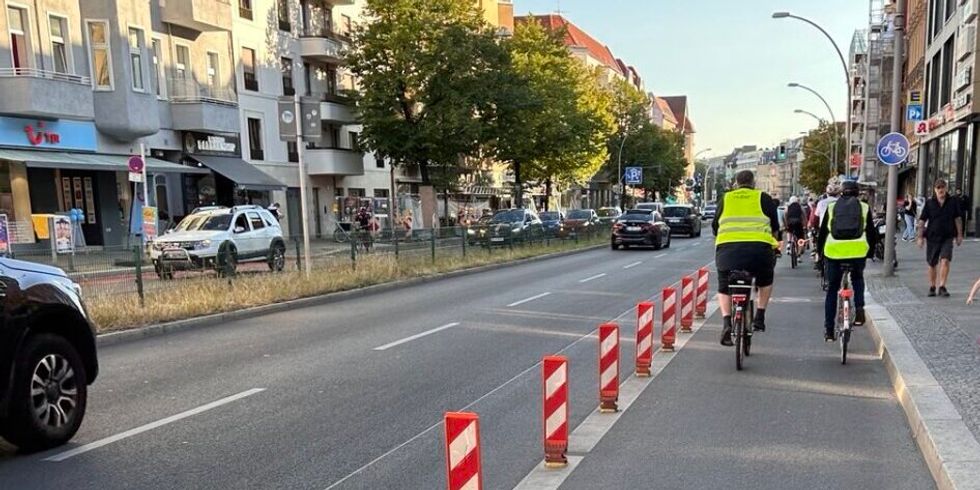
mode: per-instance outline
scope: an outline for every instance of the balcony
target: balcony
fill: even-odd
[[[0,108],[0,113],[20,114],[45,118],[94,119],[93,91],[88,77],[24,68],[1,68],[0,73]]]
[[[326,122],[344,125],[345,124],[353,124],[357,123],[357,118],[353,109],[352,101],[348,98],[341,96],[329,94],[325,94],[321,103],[321,120]]]
[[[299,41],[300,45],[300,56],[322,62],[334,64],[339,64],[343,63],[343,57],[349,43],[349,38],[327,28],[307,28],[302,31]]]
[[[353,150],[316,148],[305,150],[303,155],[309,175],[353,176],[364,174],[364,161],[362,153]]]
[[[171,112],[173,119],[173,129],[179,130],[227,133],[236,133],[240,132],[239,113],[236,93],[230,87],[212,86],[185,79],[169,79],[168,84]]]
[[[161,20],[166,23],[184,27],[200,32],[220,30],[221,31],[230,31],[232,26],[232,8],[229,0],[166,0],[166,2],[160,2]]]

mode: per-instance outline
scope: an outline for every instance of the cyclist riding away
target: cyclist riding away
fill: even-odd
[[[752,171],[742,170],[736,176],[736,189],[726,193],[720,202],[712,226],[716,237],[716,262],[718,277],[718,298],[723,317],[723,332],[720,344],[727,346],[733,345],[731,299],[728,286],[730,272],[739,270],[749,272],[754,278],[759,291],[757,307],[753,322],[753,330],[765,331],[765,311],[771,295],[774,280],[775,252],[782,245],[778,238],[780,231],[777,207],[771,196],[759,190],[754,189],[755,179]]]
[[[805,238],[804,226],[805,218],[804,210],[797,196],[790,197],[790,202],[786,210],[784,220],[787,231],[792,235],[794,242],[790,244],[790,247],[796,246],[794,241]]]
[[[818,235],[826,210],[830,203],[837,201],[841,191],[840,183],[836,177],[829,179],[825,197],[819,200],[814,213],[812,214],[810,224],[811,228],[817,230]],[[819,270],[823,270],[824,264],[821,256],[822,252],[821,248],[817,246],[814,251],[814,269]]]
[[[837,298],[843,275],[842,269],[845,264],[850,264],[856,311],[854,326],[860,326],[865,324],[865,300],[864,295],[865,283],[863,275],[869,251],[873,250],[877,236],[872,217],[870,205],[859,200],[859,185],[853,181],[845,181],[842,186],[842,195],[836,202],[830,203],[823,217],[818,238],[818,248],[825,259],[828,284],[825,301],[825,341],[835,341],[835,320],[837,309]]]

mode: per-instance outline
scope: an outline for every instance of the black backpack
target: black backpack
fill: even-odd
[[[861,201],[855,197],[846,197],[838,200],[834,205],[834,209],[832,217],[832,226],[830,232],[834,239],[839,240],[852,240],[859,239],[863,236],[864,230],[864,219]]]

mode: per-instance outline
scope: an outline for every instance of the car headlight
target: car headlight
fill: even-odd
[[[467,232],[470,235],[474,235],[476,234],[476,230],[472,229],[468,229]]]
[[[203,241],[194,242],[193,247],[195,250],[206,249],[210,248],[212,243],[210,240],[201,240]]]
[[[513,234],[514,233],[518,233],[522,231],[522,228],[520,227],[516,227],[511,230]]]

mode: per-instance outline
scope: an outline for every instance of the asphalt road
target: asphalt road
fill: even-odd
[[[541,460],[540,357],[560,352],[570,357],[571,428],[577,426],[597,405],[597,341],[592,333],[599,323],[620,317],[624,331],[623,355],[630,353],[635,304],[712,260],[711,239],[676,239],[671,250],[594,251],[426,284],[401,290],[106,347],[101,351],[102,375],[90,393],[89,415],[72,444],[43,454],[24,456],[0,453],[0,488],[209,488],[391,488],[428,489],[445,488],[442,413],[467,409],[481,415],[485,489],[512,488]],[[795,364],[790,342],[760,347],[756,366],[742,380],[779,378],[783,386],[793,386],[804,369],[763,368],[768,349],[771,362]],[[684,350],[675,369],[693,379],[703,372],[732,370],[723,360],[700,359],[697,349]],[[899,418],[848,428],[864,435],[889,430],[897,435],[885,442],[912,442]],[[881,403],[898,413],[876,360],[868,359],[879,370],[869,379]],[[784,396],[776,389],[760,396],[738,398],[744,407],[769,405],[768,398]],[[925,469],[915,452],[904,451],[890,464]],[[809,368],[839,372],[832,362],[814,362]],[[707,388],[689,380],[682,392]],[[632,371],[632,359],[623,359],[623,374]],[[711,431],[700,441],[711,445]]]

